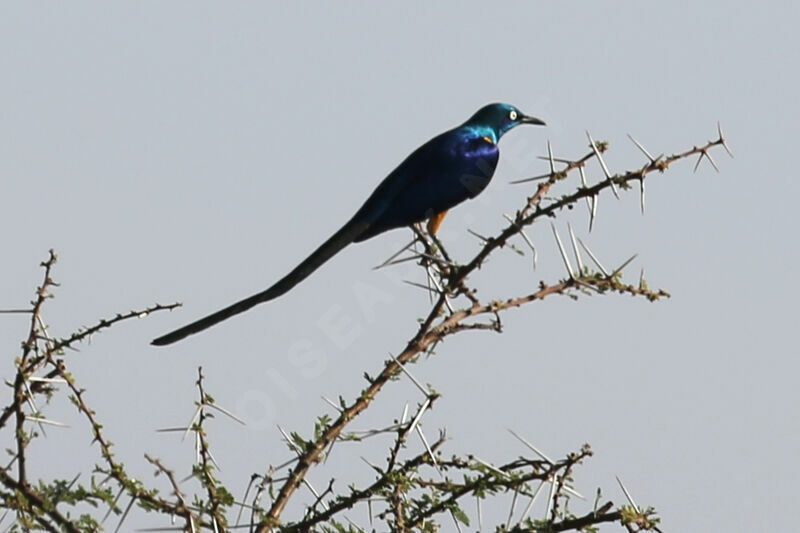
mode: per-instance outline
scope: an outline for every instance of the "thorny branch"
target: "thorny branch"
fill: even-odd
[[[202,366],[198,370],[198,378],[196,382],[200,398],[198,406],[200,410],[198,421],[192,428],[198,440],[200,461],[195,467],[195,472],[206,490],[208,498],[208,510],[215,527],[224,529],[227,525],[226,519],[221,507],[222,499],[219,493],[218,483],[213,472],[214,467],[209,444],[204,427],[205,420],[211,416],[206,410],[207,406],[213,405],[213,399],[204,391]]]
[[[4,498],[4,506],[16,511],[18,523],[31,527],[31,520],[46,530],[81,531],[73,520],[58,511],[59,497],[73,505],[73,495],[57,491],[50,493],[42,490],[41,481],[38,487],[31,484],[27,477],[26,445],[37,435],[24,425],[40,418],[33,402],[35,395],[44,394],[49,398],[54,391],[55,384],[66,384],[72,393],[71,400],[91,424],[94,440],[99,444],[101,453],[107,465],[106,474],[116,480],[132,497],[172,513],[177,511],[170,502],[156,497],[127,475],[123,466],[114,459],[110,442],[103,436],[102,426],[96,419],[94,410],[88,407],[83,398],[84,390],[77,387],[71,374],[67,372],[63,351],[86,339],[94,333],[126,320],[144,317],[151,313],[175,308],[178,304],[156,305],[141,311],[133,311],[100,321],[91,327],[79,330],[64,339],[54,340],[48,335],[43,316],[44,303],[51,297],[50,289],[58,286],[50,276],[58,256],[50,249],[49,258],[40,265],[44,268],[44,279],[36,292],[37,298],[32,302],[30,326],[22,346],[22,355],[16,361],[13,401],[0,413],[0,429],[5,428],[10,417],[15,416],[15,437],[17,451],[11,464],[0,472],[0,483],[16,493],[16,499]],[[87,501],[95,499],[106,500],[104,490],[98,486],[98,490],[85,496]],[[17,479],[13,479],[7,472],[16,464]],[[25,405],[30,405],[32,413],[26,413]]]
[[[364,530],[346,517],[346,511],[367,503],[371,523],[376,516],[397,531],[433,530],[438,514],[449,513],[457,525],[469,521],[460,506],[465,497],[477,496],[479,518],[481,499],[502,492],[514,495],[505,528],[510,531],[578,531],[605,522],[618,522],[630,531],[659,530],[653,509],[640,510],[625,491],[631,506],[615,507],[610,501],[579,517],[568,510],[572,469],[592,453],[588,446],[556,463],[524,441],[541,459],[521,458],[497,467],[473,457],[443,460],[444,433],[429,443],[422,430],[421,420],[440,395],[416,381],[407,366],[424,353],[430,353],[445,337],[467,330],[502,331],[501,312],[560,294],[619,292],[654,300],[670,295],[662,290],[651,290],[641,278],[638,284],[624,283],[621,272],[630,260],[609,273],[581,241],[581,245],[600,270],[594,271],[582,265],[574,235],[569,229],[578,268],[573,270],[554,228],[568,276],[550,283],[540,282],[535,292],[492,301],[480,300],[468,277],[483,266],[489,256],[519,236],[536,253],[524,229],[542,219],[553,217],[584,199],[590,207],[590,229],[601,193],[609,189],[616,195],[638,181],[644,208],[644,181],[651,172],[665,172],[673,162],[695,156],[718,168],[709,151],[718,145],[728,150],[720,129],[716,140],[670,156],[653,157],[637,140],[630,138],[649,160],[641,168],[612,175],[601,156],[608,146],[589,137],[591,151],[576,159],[556,159],[548,142],[549,173],[518,182],[541,181],[513,217],[507,216],[508,225],[491,237],[480,236],[483,246],[466,264],[455,263],[438,238],[415,226],[417,251],[409,258],[390,258],[384,265],[413,260],[424,267],[433,301],[430,310],[401,352],[387,361],[378,376],[367,376],[368,387],[349,403],[340,398],[336,418],[320,417],[313,438],[304,442],[297,434],[286,435],[297,457],[250,479],[256,487],[253,503],[236,502],[214,474],[215,465],[205,427],[211,409],[233,416],[217,405],[204,389],[202,369],[198,369],[196,414],[186,431],[194,431],[198,453],[191,477],[200,483],[204,497],[195,493],[191,504],[175,473],[152,455],[144,456],[169,483],[170,498],[134,479],[116,458],[94,410],[87,405],[84,391],[67,370],[65,351],[102,330],[121,322],[180,305],[156,305],[144,310],[120,314],[56,340],[49,335],[42,313],[55,283],[50,276],[57,257],[53,251],[43,264],[44,278],[29,309],[0,310],[4,313],[31,313],[31,322],[16,366],[12,400],[0,413],[0,431],[13,419],[15,447],[11,463],[0,471],[0,506],[13,510],[22,528],[55,531],[93,531],[101,527],[90,513],[75,518],[63,508],[81,502],[106,505],[109,513],[121,514],[118,530],[135,502],[143,509],[183,519],[183,531],[226,530],[228,512],[251,510],[250,531]],[[71,482],[29,483],[26,447],[38,435],[33,424],[54,423],[43,418],[33,399],[43,394],[48,400],[59,385],[65,385],[75,406],[89,424],[103,462],[94,472],[104,478],[87,488]],[[319,494],[307,480],[309,471],[331,453],[334,443],[358,441],[380,434],[395,434],[383,467],[371,465],[376,476],[372,482],[337,495],[333,478]],[[403,371],[421,390],[425,400],[409,415],[407,405],[402,417],[386,428],[363,432],[345,431],[356,418],[369,407],[380,390]],[[296,490],[305,483],[316,497],[297,523],[285,522],[282,517]],[[550,484],[546,518],[535,522],[528,513],[545,485]],[[551,199],[550,190],[576,172],[582,181],[572,193]],[[586,182],[586,165],[597,158],[605,178],[591,186]],[[403,458],[411,433],[418,433],[425,450]],[[518,497],[530,499],[523,514],[512,522]],[[129,499],[124,511],[116,505],[123,494]],[[120,489],[114,497],[111,481]]]
[[[289,500],[312,466],[318,462],[327,447],[337,439],[347,425],[368,407],[382,387],[400,372],[400,366],[410,361],[447,336],[466,329],[500,329],[499,320],[496,326],[464,324],[464,319],[519,306],[584,285],[642,295],[652,300],[668,294],[663,291],[655,291],[620,283],[616,276],[575,276],[572,272],[568,279],[549,286],[542,282],[538,291],[502,302],[481,303],[475,296],[475,291],[467,286],[466,282],[469,275],[481,267],[489,256],[536,221],[544,217],[553,217],[562,209],[572,206],[584,198],[597,198],[600,193],[617,185],[624,186],[633,181],[642,181],[653,171],[664,172],[672,163],[699,154],[706,157],[712,147],[726,144],[720,130],[719,138],[704,145],[667,157],[652,158],[640,169],[612,176],[592,186],[580,187],[574,192],[545,204],[546,195],[556,183],[565,179],[571,171],[583,168],[592,157],[599,157],[605,145],[574,161],[566,161],[566,168],[556,172],[553,164],[544,182],[540,183],[511,223],[496,236],[487,239],[477,254],[464,266],[453,265],[449,259],[429,259],[442,244],[432,245],[424,238],[419,238],[425,248],[425,256],[420,260],[425,266],[432,260],[447,282],[446,288],[440,292],[427,316],[401,353],[389,361],[358,398],[341,411],[339,415],[298,459],[257,531],[265,532],[280,524],[280,518]],[[439,319],[452,296],[467,295],[472,303],[470,307],[457,310]]]
[[[176,510],[175,514],[184,518],[188,529],[194,530],[199,520],[196,519],[190,507],[187,503],[185,494],[182,491],[173,471],[169,469],[158,459],[145,454],[145,459],[157,468],[158,471],[166,476],[172,486],[173,492],[179,503],[175,508]]]

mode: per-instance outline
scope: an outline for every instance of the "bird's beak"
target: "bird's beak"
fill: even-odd
[[[523,114],[519,120],[520,124],[530,124],[537,125],[546,126],[546,124],[543,120],[533,117],[524,115]]]

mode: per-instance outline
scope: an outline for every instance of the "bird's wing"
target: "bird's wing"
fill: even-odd
[[[151,344],[159,346],[170,344],[201,331],[264,302],[277,298],[291,289],[350,243],[367,239],[381,232],[410,223],[406,220],[386,224],[385,215],[403,193],[413,189],[418,182],[430,176],[438,160],[446,156],[448,132],[433,138],[412,153],[392,172],[384,179],[356,213],[346,224],[289,273],[266,290],[251,296],[152,341]]]
[[[388,230],[409,225],[424,219],[428,210],[424,208],[430,199],[425,197],[431,192],[427,186],[420,189],[420,185],[430,184],[445,174],[448,166],[453,157],[451,146],[450,132],[446,132],[431,139],[414,151],[391,172],[378,186],[368,198],[353,218],[368,221],[368,226],[363,233],[356,238],[355,242],[364,241]]]
[[[354,217],[289,273],[267,289],[235,303],[214,313],[160,337],[153,340],[151,344],[158,346],[171,344],[191,335],[204,330],[231,317],[246,311],[259,304],[281,296],[307,277],[337,253],[353,241],[369,227],[369,221],[358,220]]]

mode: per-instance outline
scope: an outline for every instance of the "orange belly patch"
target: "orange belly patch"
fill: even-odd
[[[448,211],[446,210],[441,212],[434,215],[428,220],[427,227],[428,232],[432,235],[436,234],[440,226]]]

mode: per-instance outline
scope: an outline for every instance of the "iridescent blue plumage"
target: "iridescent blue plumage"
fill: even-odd
[[[264,291],[247,298],[217,312],[154,340],[152,344],[163,345],[172,343],[285,293],[309,275],[348,244],[362,241],[389,230],[429,220],[429,229],[434,233],[447,210],[470,198],[474,198],[488,186],[496,168],[499,156],[498,142],[504,133],[521,124],[545,124],[541,120],[526,116],[514,106],[496,103],[485,106],[464,123],[433,138],[413,152],[383,180],[362,206],[346,224],[286,276]]]
[[[355,240],[359,242],[385,231],[425,220],[479,194],[488,184],[495,170],[499,156],[499,151],[491,136],[492,132],[479,128],[462,126],[433,138],[413,153],[392,172],[368,199],[353,219],[375,217],[369,228]]]

